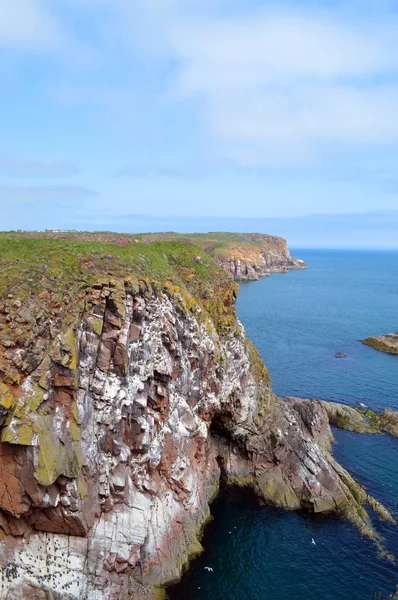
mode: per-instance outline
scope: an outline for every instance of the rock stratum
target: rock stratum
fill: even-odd
[[[210,514],[209,506],[221,483],[252,487],[262,501],[288,509],[337,514],[350,519],[381,548],[381,541],[364,507],[369,506],[383,519],[394,520],[390,513],[373,498],[330,456],[331,434],[328,413],[321,402],[292,398],[280,399],[273,394],[269,374],[235,314],[236,283],[207,255],[191,244],[171,242],[135,243],[124,246],[90,241],[19,239],[0,236],[1,273],[0,280],[0,593],[1,599],[120,600],[161,597],[164,586],[178,578],[190,557],[201,551],[200,539],[203,526]]]
[[[369,346],[379,351],[391,354],[398,355],[398,332],[394,332],[383,336],[377,336],[369,337],[360,341],[365,345]]]

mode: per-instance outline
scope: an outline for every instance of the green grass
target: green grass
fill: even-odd
[[[145,234],[141,234],[135,237],[139,239],[150,241],[158,240],[177,241],[184,241],[189,242],[200,248],[215,257],[222,257],[229,256],[232,252],[245,255],[246,254],[255,253],[257,254],[265,249],[270,249],[279,247],[285,242],[281,238],[264,234],[250,234],[226,232],[215,232],[204,234],[178,234],[170,232],[171,233]]]
[[[191,244],[184,242],[135,242],[122,246],[117,244],[94,241],[84,241],[73,239],[48,239],[16,237],[9,234],[0,234],[0,297],[5,298],[10,294],[22,300],[25,296],[36,297],[43,292],[56,292],[62,299],[66,293],[70,297],[78,297],[85,288],[98,282],[113,279],[117,281],[140,280],[150,283],[151,287],[171,293],[183,293],[184,297],[193,296],[207,310],[215,321],[216,326],[231,325],[236,316],[232,305],[238,288],[226,273],[217,265],[213,259]]]
[[[22,253],[32,251],[40,252],[40,245],[36,243],[41,242],[44,254],[47,254],[48,243],[60,244],[59,248],[65,248],[70,256],[70,243],[77,252],[84,252],[91,247],[93,252],[105,252],[111,243],[120,250],[117,254],[126,258],[126,252],[121,251],[128,246],[127,258],[131,260],[136,251],[130,248],[137,243],[148,245],[165,242],[189,244],[205,252],[221,263],[228,259],[240,259],[250,264],[257,264],[262,261],[259,254],[275,252],[279,254],[287,251],[286,242],[281,238],[264,234],[251,234],[224,232],[181,234],[172,232],[137,234],[120,234],[109,232],[67,232],[63,233],[19,232],[0,233],[0,241],[21,242],[20,248]],[[137,251],[147,254],[141,247]],[[38,261],[43,260],[39,255]]]

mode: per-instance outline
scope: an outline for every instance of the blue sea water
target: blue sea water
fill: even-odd
[[[332,400],[354,405],[360,402],[378,410],[386,406],[398,409],[398,357],[384,354],[362,345],[358,340],[371,335],[387,333],[398,329],[398,253],[390,252],[301,250],[294,253],[309,264],[309,270],[272,275],[255,282],[242,282],[237,304],[238,313],[249,337],[256,345],[270,372],[276,394]],[[385,596],[395,591],[398,580],[398,565],[380,556],[375,545],[344,520],[287,512],[259,505],[249,492],[241,490],[224,490],[212,506],[214,519],[207,527],[203,542],[206,551],[191,563],[189,570],[180,583],[169,589],[170,600],[369,600],[374,589]],[[335,430],[334,455],[369,492],[390,508],[398,519],[398,440],[386,435],[373,436]],[[386,549],[398,556],[398,527],[378,520],[370,513],[376,528],[384,537]],[[349,355],[344,359],[335,359],[337,351]],[[213,572],[205,571],[204,566],[212,566]]]

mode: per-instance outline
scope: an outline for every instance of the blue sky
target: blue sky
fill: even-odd
[[[390,0],[371,0],[271,2],[253,0],[0,0],[0,229],[53,227],[126,231],[170,230],[189,231],[221,230],[260,231],[283,235],[293,246],[398,247],[398,10]]]

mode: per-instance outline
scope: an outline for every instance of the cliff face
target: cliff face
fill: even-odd
[[[308,268],[302,260],[291,257],[286,241],[281,238],[258,234],[252,235],[255,244],[244,243],[240,245],[231,245],[228,249],[221,251],[214,251],[214,258],[222,267],[230,273],[236,281],[249,280],[257,280],[259,277],[268,275],[273,272],[284,272],[288,270],[295,270]]]
[[[352,518],[365,534],[377,537],[361,504],[372,505],[385,519],[391,516],[374,502],[328,454],[331,436],[327,415],[321,403],[295,399],[281,400],[274,397],[268,373],[235,315],[236,286],[209,258],[190,247],[162,244],[144,254],[144,247],[127,249],[122,257],[109,247],[106,252],[86,255],[80,247],[63,267],[55,289],[51,262],[60,260],[59,247],[47,252],[47,260],[26,280],[24,259],[19,259],[3,293],[0,324],[0,427],[0,564],[1,598],[120,599],[143,598],[179,575],[189,556],[200,551],[200,531],[209,514],[209,505],[223,478],[227,483],[251,486],[263,500],[291,509],[302,508],[317,512],[341,512]],[[64,261],[70,249],[64,247]]]

